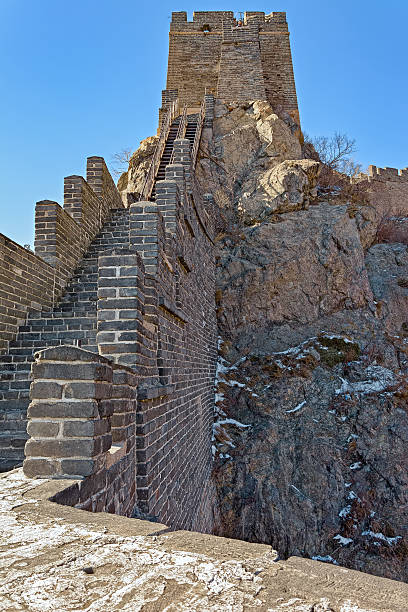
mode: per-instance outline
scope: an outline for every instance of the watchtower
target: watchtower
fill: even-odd
[[[267,15],[263,12],[245,12],[242,22],[235,20],[233,11],[202,11],[193,13],[193,21],[187,21],[187,12],[173,12],[169,36],[169,49],[167,83],[163,98],[163,104],[177,96],[180,105],[186,104],[190,107],[199,107],[206,93],[212,93],[217,97],[227,102],[260,99],[267,99],[276,111],[287,111],[299,125],[299,115],[288,29],[285,12],[273,12]]]

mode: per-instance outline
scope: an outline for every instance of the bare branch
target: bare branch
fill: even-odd
[[[111,164],[112,172],[115,176],[119,176],[128,169],[128,165],[133,153],[131,148],[125,148],[119,152],[114,154],[111,159]]]
[[[329,169],[346,174],[349,176],[353,176],[361,170],[361,166],[354,161],[351,156],[356,150],[355,140],[350,138],[346,134],[336,133],[331,137],[324,136],[320,137],[310,137],[305,134],[305,140],[311,142],[318,154],[321,162],[326,165]]]

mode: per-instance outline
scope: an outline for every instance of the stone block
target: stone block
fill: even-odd
[[[99,467],[99,463],[93,460],[89,459],[61,459],[61,473],[65,475],[66,477],[70,476],[75,477],[86,477],[90,475]],[[75,505],[79,502],[79,488],[76,497]],[[59,498],[57,503],[62,503]],[[72,505],[70,503],[66,505]]]
[[[99,416],[98,405],[96,401],[91,400],[71,403],[73,402],[62,401],[53,403],[34,401],[29,405],[27,416],[30,418],[57,418],[61,419],[68,418],[94,418]]]
[[[96,400],[109,398],[111,394],[111,386],[109,383],[95,382],[69,382],[64,387],[64,397],[68,399],[72,398],[79,399],[96,399]]]
[[[36,421],[29,421],[27,428],[27,432],[31,437],[36,438],[56,438],[60,430],[60,423],[56,422]]]
[[[81,363],[79,364],[65,363],[39,362],[32,365],[32,373],[34,378],[64,380],[84,380],[109,381],[112,377],[111,369],[108,365],[99,363]]]
[[[50,381],[35,381],[31,384],[30,391],[30,395],[31,399],[60,399],[62,396],[63,385]]]
[[[64,438],[83,437],[87,438],[99,436],[109,432],[110,428],[108,419],[94,420],[90,420],[84,421],[80,420],[70,421],[64,421],[62,427],[62,434]]]
[[[31,478],[48,478],[57,475],[61,474],[61,467],[60,462],[56,461],[52,459],[38,458],[29,457],[24,460],[23,465],[23,471],[26,477]]]
[[[100,453],[101,445],[99,439],[59,439],[50,440],[52,439],[41,440],[29,439],[25,446],[25,453],[27,457],[57,458],[80,457],[92,457]]]

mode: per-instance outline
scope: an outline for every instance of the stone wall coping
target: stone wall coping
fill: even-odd
[[[159,385],[147,387],[138,387],[138,401],[145,401],[162,397],[169,395],[174,392],[176,388],[176,384],[172,384],[168,385]]]
[[[108,469],[118,462],[125,456],[126,452],[126,445],[123,441],[122,443],[117,443],[113,444],[107,452],[105,458],[105,469]]]
[[[51,361],[56,363],[63,362],[76,362],[80,363],[87,362],[87,363],[94,362],[108,364],[115,370],[127,371],[133,375],[135,374],[135,370],[128,366],[114,363],[111,359],[102,356],[98,354],[81,348],[68,345],[61,345],[53,347],[47,348],[33,354],[36,360],[40,359],[42,361]]]
[[[2,569],[5,573],[6,594],[17,608],[27,605],[27,592],[53,604],[55,609],[67,609],[75,590],[90,587],[101,576],[94,604],[115,612],[120,609],[123,595],[137,578],[146,577],[132,593],[132,601],[147,594],[151,602],[151,584],[156,581],[171,588],[171,604],[187,610],[192,596],[198,594],[221,609],[233,609],[234,597],[242,597],[248,604],[261,599],[264,608],[274,608],[294,600],[308,609],[326,597],[330,602],[330,606],[336,609],[371,609],[381,612],[405,610],[408,597],[408,584],[313,560],[294,557],[279,562],[270,546],[194,532],[170,531],[166,525],[104,513],[90,513],[70,506],[55,503],[55,497],[68,500],[80,483],[74,480],[55,481],[51,480],[34,481],[24,477],[21,468],[0,475],[0,502],[3,506],[1,543],[13,538],[14,543],[4,558]],[[117,571],[109,580],[104,569],[106,562],[116,567]],[[211,588],[213,576],[222,590],[214,592]],[[147,563],[148,558],[163,559],[161,563]],[[30,533],[29,541],[21,533]],[[192,572],[195,577],[193,583],[189,577]],[[124,544],[128,553],[122,555]],[[163,600],[155,601],[160,608]],[[94,560],[90,569],[89,557]],[[46,580],[51,573],[52,583]],[[163,575],[163,562],[167,569]]]

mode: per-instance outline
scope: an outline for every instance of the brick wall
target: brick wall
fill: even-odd
[[[259,35],[259,26],[255,23],[251,23],[247,26],[235,27],[230,23],[223,23],[223,40],[221,44],[221,52],[217,93],[217,97],[226,101],[240,101],[260,99],[266,99],[266,94],[261,57]]]
[[[135,435],[137,380],[136,374],[129,368],[118,366],[101,356],[73,347],[64,346],[47,349],[38,353],[32,368],[34,382],[31,389],[31,401],[28,412],[28,432],[31,437],[26,444],[25,476],[78,479],[75,484],[55,497],[54,501],[96,512],[106,511],[130,517],[136,504],[136,474]]]
[[[187,21],[187,14],[183,12],[172,13],[170,31],[167,86],[167,90],[178,90],[180,105],[199,106],[206,91],[214,94],[218,91],[218,97],[226,100],[267,99],[277,111],[287,111],[298,124],[299,116],[286,13],[276,12],[266,15],[262,12],[246,12],[244,18],[244,26],[237,28],[232,11],[209,11],[205,12],[194,12],[192,22]]]
[[[285,12],[274,12],[260,19],[259,27],[260,47],[266,93],[266,97],[277,112],[281,110],[288,112],[295,121],[300,125],[298,105],[293,68],[289,33]]]
[[[23,324],[29,311],[47,309],[51,308],[60,296],[65,286],[77,267],[90,243],[110,214],[112,209],[123,207],[122,200],[103,159],[99,157],[90,157],[87,161],[87,181],[79,176],[71,176],[64,179],[64,209],[56,202],[46,200],[37,202],[35,213],[35,255],[4,236],[0,234],[0,353],[7,352],[9,342],[15,338],[19,325]]]
[[[50,265],[30,251],[22,247],[0,233],[0,353],[7,351],[9,341],[14,339],[19,325],[23,323],[29,310],[38,310],[51,307],[53,302],[53,297],[55,293],[54,282],[56,286],[56,291],[61,290],[59,278],[55,277],[55,269]]]
[[[174,163],[166,168],[166,179],[156,184],[156,202],[136,202],[130,206],[129,246],[100,256],[98,270],[98,325],[97,340],[100,356],[76,348],[58,347],[38,353],[34,367],[28,430],[32,438],[26,445],[25,473],[32,477],[76,478],[75,504],[84,509],[114,511],[121,514],[153,517],[177,529],[212,530],[211,437],[213,419],[215,367],[216,363],[215,264],[212,238],[213,210],[210,196],[202,197],[195,187],[191,166],[191,152],[188,140],[175,140]],[[121,449],[109,449],[110,440]],[[72,492],[64,498],[69,503]]]
[[[394,168],[381,168],[371,165],[369,165],[368,178],[371,190],[371,198],[374,205],[378,208],[391,215],[402,213],[407,217],[408,211],[408,167],[401,170]]]

